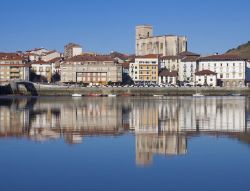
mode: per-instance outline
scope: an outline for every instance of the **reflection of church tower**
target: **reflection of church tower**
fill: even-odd
[[[178,155],[182,155],[186,154],[187,150],[187,141],[186,136],[177,134],[173,135],[168,135],[148,134],[137,134],[136,137],[136,164],[141,165],[147,165],[152,163],[153,157],[154,154],[167,155],[165,156]]]

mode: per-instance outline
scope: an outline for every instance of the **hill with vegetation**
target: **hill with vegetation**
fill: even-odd
[[[246,43],[241,45],[236,48],[231,49],[226,52],[226,54],[236,54],[243,58],[250,60],[250,41],[249,41]]]

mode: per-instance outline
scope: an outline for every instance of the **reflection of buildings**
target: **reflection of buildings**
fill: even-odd
[[[229,132],[246,132],[246,99],[242,97],[236,100],[235,98],[220,98],[210,97],[202,99],[196,99],[185,97],[187,98],[177,98],[158,100],[145,100],[138,103],[133,103],[133,109],[131,113],[130,123],[130,127],[135,130],[136,133],[180,132],[193,131],[206,131]]]
[[[175,155],[186,154],[187,150],[187,141],[185,136],[176,134],[171,135],[167,135],[163,134],[164,135],[150,134],[140,134],[136,135],[136,163],[139,165],[146,165],[151,163],[152,162],[153,154],[170,155]]]
[[[78,99],[58,98],[51,101],[51,98],[29,99],[22,98],[16,99],[0,99],[0,137],[7,136],[26,136],[33,140],[41,141],[55,139],[63,137],[66,143],[81,143],[83,140],[83,136],[102,135],[118,135],[125,132],[130,129],[135,131],[136,137],[136,158],[137,164],[145,165],[152,162],[153,155],[159,154],[167,156],[185,154],[187,151],[187,136],[199,133],[221,134],[236,138],[247,143],[250,143],[250,136],[247,132],[250,126],[248,122],[250,118],[248,114],[250,106],[248,99],[244,97],[206,97],[202,98],[182,97],[154,98],[152,97],[119,97],[115,98],[82,98]]]

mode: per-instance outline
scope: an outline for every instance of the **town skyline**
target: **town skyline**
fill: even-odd
[[[177,35],[185,35],[188,39],[188,50],[199,53],[203,55],[212,54],[216,52],[223,53],[228,50],[248,41],[250,28],[248,21],[250,14],[247,10],[250,3],[244,0],[239,2],[213,1],[198,3],[194,1],[184,2],[163,1],[159,0],[152,5],[146,2],[142,5],[141,1],[134,2],[128,1],[124,4],[111,0],[103,2],[99,0],[82,2],[78,1],[70,2],[65,2],[52,1],[48,7],[46,1],[40,2],[33,2],[28,0],[20,2],[15,0],[2,2],[0,15],[3,20],[3,25],[7,30],[0,30],[0,48],[1,52],[14,52],[18,50],[24,51],[28,49],[44,47],[58,50],[62,53],[64,45],[68,42],[77,42],[83,46],[83,51],[88,51],[102,53],[108,53],[115,51],[131,54],[135,53],[135,26],[142,24],[149,24],[154,26],[155,30],[154,35],[172,34]],[[147,14],[150,11],[157,9],[156,14]],[[178,9],[169,9],[169,7],[178,7]],[[11,4],[12,14],[8,8]],[[19,20],[16,22],[17,16]],[[163,6],[156,6],[160,4]]]

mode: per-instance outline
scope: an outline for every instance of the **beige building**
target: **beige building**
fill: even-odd
[[[182,52],[187,51],[187,39],[185,36],[169,35],[157,36],[153,36],[153,27],[149,25],[139,25],[141,26],[136,26],[136,43],[135,47],[136,51],[136,55],[158,54],[160,54],[164,56],[174,56],[178,55],[178,53]]]
[[[82,83],[102,84],[106,84],[109,82],[122,82],[122,66],[119,64],[115,63],[114,58],[113,60],[110,56],[92,55],[88,55],[84,54],[86,55],[80,55],[69,59],[64,62],[61,66],[61,81],[65,83],[73,82]]]
[[[28,81],[29,79],[29,69],[30,65],[25,63],[23,60],[23,58],[19,55],[15,53],[0,53],[0,84],[4,84],[9,83],[10,80],[15,79],[23,80]]]
[[[138,56],[136,57],[134,63],[130,63],[129,68],[129,74],[135,83],[157,83],[158,81],[158,71],[159,57],[160,56],[151,54],[152,55]]]
[[[64,57],[67,58],[71,58],[75,56],[81,55],[83,50],[82,51],[82,47],[79,45],[74,43],[70,43],[64,46]]]
[[[38,75],[40,75],[46,78],[48,82],[51,82],[52,74],[52,64],[50,62],[46,62],[41,60],[39,61],[38,61],[31,63],[31,70],[37,74]]]

